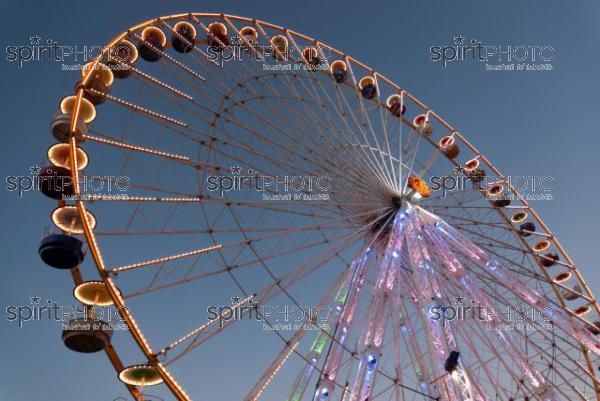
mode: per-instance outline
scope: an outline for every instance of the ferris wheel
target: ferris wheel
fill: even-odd
[[[600,312],[594,296],[556,238],[500,171],[462,135],[405,89],[349,55],[311,37],[266,22],[231,15],[192,13],[157,18],[131,27],[109,42],[99,58],[85,66],[73,92],[60,100],[51,130],[57,142],[48,149],[49,165],[40,171],[41,192],[58,202],[50,216],[56,231],[43,239],[38,252],[45,263],[57,269],[70,269],[76,299],[91,307],[89,317],[102,324],[86,325],[86,317],[71,320],[61,335],[67,348],[84,353],[104,351],[133,398],[149,400],[148,387],[162,391],[164,399],[365,401],[378,400],[600,400],[598,379]],[[119,330],[97,316],[100,307],[114,307],[127,330]],[[232,385],[215,384],[216,377],[236,378]]]

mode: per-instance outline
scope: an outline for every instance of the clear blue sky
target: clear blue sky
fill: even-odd
[[[27,46],[32,35],[69,45],[101,45],[129,26],[152,17],[183,12],[222,12],[261,19],[308,34],[350,54],[407,88],[473,142],[505,175],[554,176],[553,200],[531,203],[574,260],[593,291],[600,292],[600,274],[598,270],[598,180],[600,141],[597,120],[600,107],[600,24],[600,3],[590,0],[573,3],[555,0],[486,2],[476,1],[394,1],[366,2],[353,0],[340,2],[310,1],[287,2],[263,1],[114,1],[92,2],[70,1],[12,1],[3,1],[0,10],[2,22],[2,85],[3,153],[2,176],[29,175],[29,166],[43,164],[46,150],[53,140],[48,132],[50,119],[60,98],[72,90],[77,73],[61,71],[59,62],[31,62],[20,68],[6,60],[6,46]],[[2,191],[2,263],[0,275],[2,313],[0,332],[4,348],[0,380],[0,399],[18,401],[47,398],[65,401],[103,401],[126,395],[103,354],[82,357],[63,348],[55,321],[30,322],[20,329],[3,317],[6,305],[28,305],[31,295],[71,305],[71,284],[65,275],[43,266],[36,251],[52,205],[38,193],[27,193],[19,200],[14,192]],[[544,45],[554,47],[553,71],[531,72],[486,72],[480,63],[454,62],[446,68],[428,59],[430,46],[450,44],[456,35],[494,45]]]

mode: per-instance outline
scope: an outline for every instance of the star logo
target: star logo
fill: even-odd
[[[463,297],[460,295],[454,297],[455,303],[459,303],[462,304],[464,303],[464,297]]]
[[[241,174],[241,167],[237,165],[230,168],[232,174],[236,174],[237,175]]]
[[[35,165],[35,166],[30,167],[30,171],[32,175],[38,175],[41,169],[39,166]]]
[[[454,36],[454,42],[456,45],[460,45],[464,44],[464,42],[465,38],[460,35],[456,36]]]
[[[30,43],[33,45],[39,45],[40,42],[42,38],[40,37],[36,34],[36,35],[30,37]]]
[[[464,172],[464,168],[461,166],[455,166],[454,168],[454,172],[457,174],[462,174]]]
[[[31,304],[39,304],[41,299],[36,293],[34,296],[30,297],[30,300]]]
[[[236,304],[240,302],[240,297],[236,295],[232,297],[231,298],[232,304]]]

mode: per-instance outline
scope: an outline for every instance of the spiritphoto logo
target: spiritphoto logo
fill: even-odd
[[[260,304],[254,301],[254,295],[244,299],[236,295],[231,298],[231,305],[211,305],[207,307],[208,320],[214,322],[218,322],[219,327],[223,327],[227,322],[234,321],[240,321],[245,319],[263,322],[263,329],[267,331],[276,330],[317,330],[327,328],[328,324],[326,323],[334,310],[328,305],[319,306],[310,305],[266,305]]]
[[[474,38],[468,41],[464,36],[459,34],[454,36],[451,44],[430,46],[430,61],[441,62],[442,68],[446,68],[450,63],[459,62],[472,62],[485,63],[486,71],[549,71],[554,69],[551,63],[555,56],[555,50],[552,46],[533,44],[487,45]]]
[[[62,70],[81,70],[85,64],[92,61],[101,54],[105,54],[108,59],[117,59],[121,61],[128,61],[130,49],[126,46],[117,45],[116,51],[108,51],[107,46],[97,45],[72,45],[62,44],[50,38],[44,39],[40,36],[36,34],[29,37],[27,44],[5,46],[5,58],[8,62],[17,64],[17,68],[21,69],[25,64],[33,62],[60,62]]]
[[[290,44],[284,47],[276,49],[273,45],[260,45],[252,38],[247,36],[245,41],[235,35],[229,39],[230,45],[225,47],[215,46],[208,46],[206,49],[207,58],[221,66],[228,62],[235,61],[251,60],[263,63],[263,70],[282,70],[287,71],[304,69],[305,70],[326,70],[328,64],[324,61],[332,59],[333,56],[328,48],[321,48],[317,49],[312,47],[302,46],[297,47]],[[269,60],[277,60],[282,63],[270,62]]]
[[[234,191],[248,191],[261,193],[264,200],[272,201],[275,200],[330,200],[329,192],[332,190],[332,181],[330,177],[324,176],[286,175],[275,176],[262,174],[252,169],[245,170],[236,165],[230,168],[230,175],[210,175],[206,177],[206,189],[211,192],[217,192],[219,197],[222,198],[229,192]]]
[[[125,321],[119,313],[119,309],[112,307],[105,307],[81,305],[62,305],[51,299],[44,300],[36,294],[29,298],[29,303],[20,305],[7,305],[5,308],[5,317],[7,321],[15,323],[18,328],[22,328],[27,323],[37,321],[51,321],[60,322],[64,329],[72,319],[80,319],[83,324],[89,324],[91,328],[94,324],[110,323],[112,330],[123,329],[127,329]],[[126,310],[127,306],[122,308]]]
[[[22,198],[25,192],[48,190],[61,193],[69,192],[66,190],[71,188],[73,183],[71,175],[62,175],[55,171],[48,174],[39,174],[43,169],[37,165],[30,168],[30,175],[10,175],[5,178],[5,190],[9,192],[16,192],[18,198]],[[83,200],[92,200],[99,197],[116,197],[127,198],[126,192],[130,187],[130,179],[126,176],[103,176],[85,175],[81,174],[79,177],[79,185]],[[63,200],[75,200],[76,196],[63,196]]]
[[[551,192],[555,187],[555,179],[551,176],[537,176],[533,175],[525,176],[508,176],[501,178],[493,175],[479,176],[475,177],[471,174],[467,172],[461,167],[456,167],[453,175],[449,175],[443,176],[433,175],[429,177],[429,186],[432,191],[441,191],[442,197],[446,197],[450,193],[456,191],[465,191],[475,186],[482,189],[489,189],[501,182],[513,188],[520,193],[519,197],[527,201],[536,200],[553,200],[553,196]],[[500,195],[504,198],[515,200],[513,194],[505,191]],[[496,197],[487,191],[486,196],[492,198]]]
[[[498,307],[482,303],[474,299],[467,299],[461,295],[458,295],[453,298],[453,303],[450,305],[435,304],[429,308],[429,317],[435,321],[441,321],[444,327],[450,322],[470,320],[483,324],[486,329],[493,330],[520,330],[524,329],[535,330],[548,330],[552,328],[551,320],[554,314],[553,310],[549,306],[533,307],[525,304],[503,305]]]

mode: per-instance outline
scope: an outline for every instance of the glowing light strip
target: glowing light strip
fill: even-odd
[[[175,347],[179,345],[191,337],[199,333],[214,323],[218,321],[218,319],[214,319],[208,321],[177,340],[173,342],[166,347],[160,351],[155,355],[163,354]],[[236,308],[246,303],[256,295],[250,295],[232,306],[232,308]]]
[[[150,48],[157,53],[164,57],[178,66],[195,77],[203,81],[206,81],[205,77],[202,76],[197,73],[179,61],[162,51],[152,45],[144,40],[138,35],[134,33],[129,33],[140,41],[144,43],[144,45]]]
[[[191,101],[194,100],[192,96],[166,83],[161,81],[154,77],[139,70],[132,66],[126,64],[131,71],[140,76],[144,78],[177,94]],[[125,64],[122,61],[121,64]]]
[[[135,104],[118,98],[111,95],[94,89],[89,88],[85,90],[95,94],[100,95],[118,104],[122,105],[151,116],[156,117],[175,124],[183,127],[187,127],[186,123],[168,116],[159,113],[143,107],[139,106]]]
[[[153,154],[179,160],[186,161],[192,161],[189,157],[166,152],[151,149],[136,145],[129,144],[122,142],[106,139],[100,137],[89,135],[82,135],[82,139],[124,148]]]
[[[124,266],[116,268],[110,270],[111,273],[117,273],[142,267],[171,261],[195,255],[211,252],[211,251],[221,249],[224,245],[216,245],[211,247],[205,248],[170,256],[137,263]]]
[[[257,401],[265,390],[269,385],[274,378],[276,376],[287,360],[293,352],[299,343],[299,341],[297,341],[286,354],[282,360],[276,368],[265,382],[258,392],[252,399],[252,401]]]

